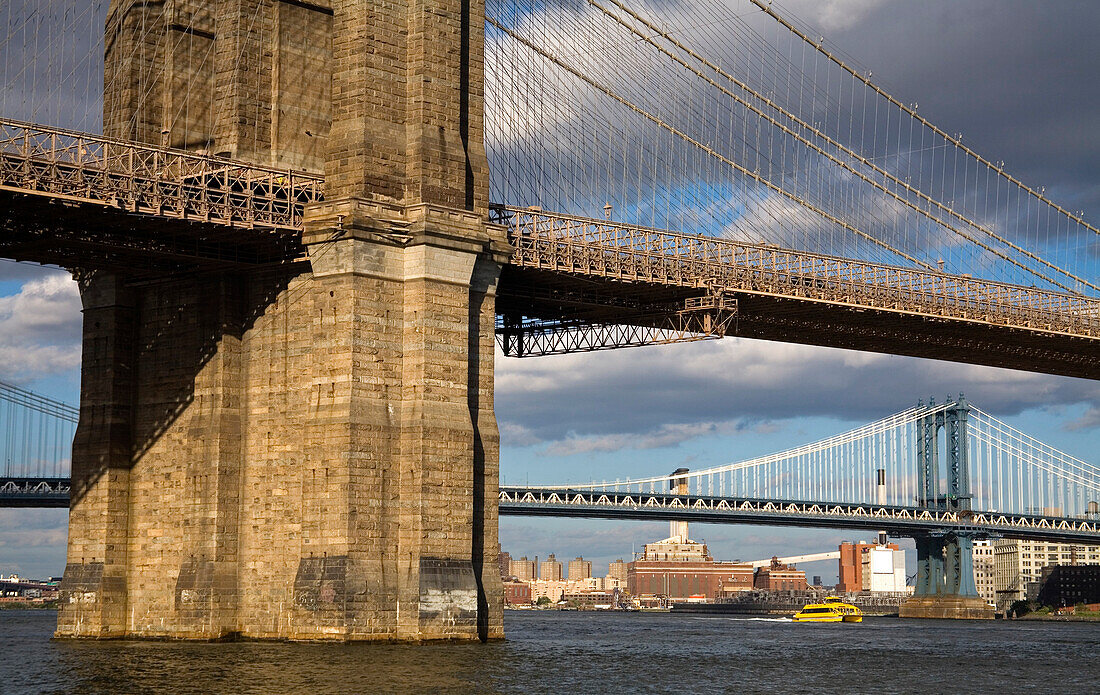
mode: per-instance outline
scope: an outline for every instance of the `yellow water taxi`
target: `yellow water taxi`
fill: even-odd
[[[805,605],[793,618],[793,622],[862,622],[862,612],[860,608],[851,604],[845,603],[837,596],[829,596],[824,598],[822,603],[813,603]]]

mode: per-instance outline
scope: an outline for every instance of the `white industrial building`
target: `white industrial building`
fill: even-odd
[[[905,555],[903,550],[896,550],[881,546],[877,546],[868,549],[862,555],[862,590],[873,592],[906,592],[906,576]]]

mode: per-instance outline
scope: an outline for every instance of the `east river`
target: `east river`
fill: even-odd
[[[921,693],[1083,693],[1100,691],[1100,623],[986,622],[980,623],[869,618],[862,624],[795,624],[778,620],[686,615],[553,612],[506,612],[507,641],[488,645],[338,645],[277,643],[51,642],[55,616],[50,611],[0,611],[0,693],[545,693],[579,695],[594,693]]]

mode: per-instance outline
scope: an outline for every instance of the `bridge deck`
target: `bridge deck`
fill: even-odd
[[[982,512],[959,512],[951,510],[864,504],[718,497],[653,493],[626,493],[548,488],[501,487],[499,497],[500,515],[515,515],[647,520],[678,520],[682,521],[882,530],[897,536],[965,532],[979,538],[1012,538],[1089,543],[1100,543],[1100,519],[1075,519]]]
[[[526,318],[591,325],[619,324],[673,329],[682,336],[715,337],[730,335],[901,354],[1100,379],[1100,299],[766,246],[529,210],[503,208],[516,251],[499,287],[498,312],[519,321]],[[13,121],[0,121],[0,254],[11,258],[78,267],[105,266],[148,270],[240,267],[291,262],[303,259],[299,235],[306,205],[323,198],[323,177]],[[580,349],[618,346],[612,342]]]
[[[723,334],[957,361],[1100,379],[1100,300],[1038,289],[752,244],[530,210],[505,209],[516,251],[502,280],[498,311],[555,320],[579,320],[667,325],[667,317],[687,312],[691,300],[733,315],[733,320],[722,322]]]

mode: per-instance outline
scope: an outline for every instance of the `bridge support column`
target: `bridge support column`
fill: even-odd
[[[345,601],[296,606],[297,634],[313,629],[336,628],[348,639],[471,640],[502,637],[502,589],[494,556],[497,546],[498,437],[492,405],[494,291],[502,258],[493,254],[483,221],[471,213],[423,206],[408,211],[347,199],[313,211],[307,236],[321,321],[312,341],[318,373],[328,373],[333,395],[325,398],[309,429],[315,447],[310,459],[326,462],[326,474],[341,482],[338,497],[329,497],[309,523],[317,527],[301,560],[294,592],[322,596],[325,570],[335,563],[344,585]],[[395,237],[391,231],[399,221],[404,234]]]
[[[900,607],[900,616],[914,618],[980,619],[992,619],[995,611],[978,595],[974,581],[972,558],[972,539],[966,534],[952,534],[946,537],[938,536],[924,536],[916,538],[918,571],[914,596]]]
[[[57,636],[373,640],[480,640],[503,637],[503,596],[497,561],[498,436],[493,406],[493,346],[496,280],[509,252],[503,228],[488,224],[488,172],[483,143],[482,90],[484,7],[482,0],[332,0],[309,26],[294,22],[331,70],[301,73],[305,92],[331,96],[331,111],[313,103],[318,121],[332,120],[325,144],[326,201],[306,209],[303,239],[310,268],[168,276],[136,285],[99,275],[86,287],[82,413],[75,449],[69,556]],[[219,110],[207,139],[237,155],[263,158],[266,104],[257,103],[276,86],[265,62],[258,70],[230,70],[202,78],[217,84]],[[276,10],[319,12],[311,3],[276,4],[229,0],[217,3],[213,31],[231,32],[215,60],[238,53],[264,57],[274,48],[256,43],[271,33],[231,34],[239,17]],[[129,5],[114,3],[111,66],[125,68]],[[136,110],[132,83],[107,96],[109,122],[127,123]]]
[[[132,400],[134,378],[135,296],[118,276],[100,273],[79,277],[84,318],[80,419],[73,443],[71,503],[68,556],[62,588],[62,601],[58,624],[58,636],[117,637],[126,633],[128,554],[128,514],[130,489]]]

